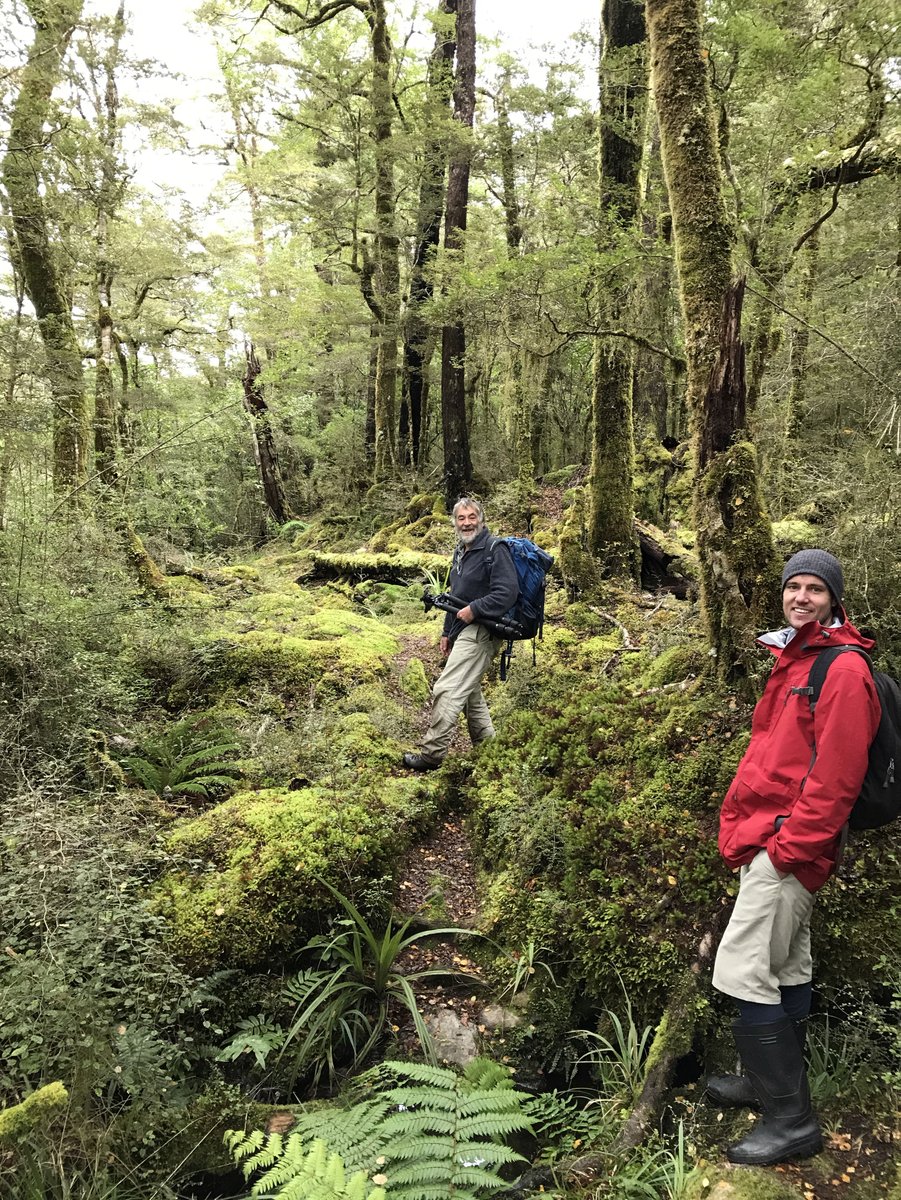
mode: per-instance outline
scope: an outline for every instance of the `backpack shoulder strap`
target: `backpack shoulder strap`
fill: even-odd
[[[870,657],[861,647],[849,645],[831,647],[818,652],[809,673],[806,691],[808,695],[811,713],[814,713],[830,666],[836,659],[846,653],[855,653],[864,659],[872,673],[873,669]]]

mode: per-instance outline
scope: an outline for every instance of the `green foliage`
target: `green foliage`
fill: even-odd
[[[293,1002],[295,1011],[286,1029],[280,1032],[259,1018],[244,1024],[219,1057],[227,1061],[251,1050],[262,1067],[271,1049],[280,1046],[279,1062],[287,1058],[291,1065],[289,1089],[299,1075],[312,1071],[314,1085],[325,1071],[332,1079],[341,1067],[355,1068],[366,1059],[385,1033],[392,1003],[408,1011],[425,1054],[433,1059],[432,1041],[419,1010],[413,987],[421,979],[454,973],[444,967],[401,972],[397,961],[406,951],[428,937],[467,932],[451,927],[408,933],[412,918],[397,926],[389,919],[382,934],[377,933],[349,899],[325,882],[325,886],[348,915],[330,936],[313,939],[302,953],[316,965],[302,970],[284,986],[281,999]]]
[[[213,793],[234,787],[240,769],[230,756],[240,748],[235,742],[223,740],[220,730],[205,728],[204,718],[186,718],[169,727],[164,733],[143,743],[141,755],[132,755],[124,760],[127,770],[140,784],[160,797],[191,796],[207,799]]]
[[[293,1188],[307,1173],[306,1163],[311,1141],[332,1149],[330,1131],[346,1147],[338,1158],[360,1167],[359,1179],[368,1176],[393,1196],[407,1200],[469,1200],[505,1185],[498,1172],[502,1166],[524,1160],[503,1142],[513,1134],[530,1128],[531,1122],[524,1108],[526,1096],[514,1088],[508,1070],[487,1060],[475,1060],[461,1076],[448,1069],[433,1066],[387,1062],[365,1077],[377,1094],[346,1111],[331,1109],[301,1116],[297,1129],[288,1137],[231,1131],[226,1136],[227,1145],[248,1176],[260,1168],[266,1172],[253,1188],[253,1195],[268,1194],[273,1187],[284,1188],[276,1196],[307,1195]]]
[[[617,1013],[608,1009],[602,1022],[610,1028],[610,1035],[587,1030],[577,1031],[576,1036],[588,1044],[588,1048],[581,1057],[580,1062],[589,1063],[597,1075],[601,1092],[605,1096],[630,1104],[638,1094],[644,1080],[646,1061],[654,1034],[654,1028],[648,1025],[640,1029],[636,1023],[631,1001],[626,993],[625,998],[625,1017],[621,1018]]]
[[[247,1138],[242,1135],[227,1135],[227,1142],[239,1164],[244,1158],[243,1169],[247,1178],[256,1170],[268,1168],[261,1180],[253,1185],[251,1196],[265,1195],[275,1200],[384,1200],[385,1192],[381,1187],[369,1188],[365,1171],[359,1171],[347,1179],[344,1164],[337,1153],[331,1152],[324,1141],[316,1139],[308,1149],[292,1139],[282,1148],[281,1144],[273,1145],[274,1138],[269,1139],[270,1144],[253,1152],[258,1135]],[[280,1155],[281,1160],[276,1168],[271,1165]]]

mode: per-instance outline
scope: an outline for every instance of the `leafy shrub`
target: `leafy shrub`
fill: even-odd
[[[176,1123],[171,1114],[180,1110],[206,1075],[207,1041],[219,1035],[215,1020],[222,977],[199,981],[174,962],[165,949],[166,924],[147,902],[147,884],[165,858],[155,829],[124,796],[95,802],[32,792],[7,799],[0,857],[0,906],[4,915],[4,952],[0,957],[0,1103],[11,1105],[53,1080],[63,1080],[68,1095],[67,1136],[56,1148],[57,1169],[80,1179],[96,1155],[103,1161],[109,1152],[128,1160],[154,1140],[154,1129]]]

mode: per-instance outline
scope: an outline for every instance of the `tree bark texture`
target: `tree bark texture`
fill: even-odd
[[[719,675],[732,686],[750,675],[757,631],[765,624],[779,582],[775,569],[770,521],[761,499],[756,449],[745,433],[746,407],[743,348],[740,333],[744,280],[739,280],[726,294],[722,314],[720,355],[710,380],[698,433],[695,500],[698,555],[701,569],[702,602],[711,644],[716,650]]]
[[[739,336],[743,285],[730,290],[734,234],[726,213],[715,120],[705,59],[701,46],[700,0],[647,0],[646,10],[652,63],[652,79],[660,127],[662,159],[671,208],[687,360],[687,397],[694,424],[696,452],[695,515],[701,571],[701,596],[706,628],[720,676],[730,684],[747,676],[746,660],[773,590],[771,529],[760,500],[755,449],[744,436],[744,356]]]
[[[83,376],[81,350],[72,317],[65,277],[52,249],[41,189],[43,157],[47,137],[43,128],[50,114],[50,98],[60,73],[62,61],[82,9],[82,0],[30,0],[28,8],[35,21],[35,34],[13,110],[2,174],[11,212],[15,241],[13,254],[37,318],[46,357],[47,374],[53,405],[53,481],[56,492],[66,493],[87,477],[90,431]]]
[[[376,280],[381,316],[381,322],[375,392],[375,477],[382,480],[394,469],[396,462],[396,395],[398,368],[398,344],[400,309],[400,283],[399,240],[396,227],[396,202],[394,178],[394,149],[392,135],[394,105],[391,77],[391,48],[387,24],[385,0],[372,0],[370,21],[373,68],[371,95],[375,157]]]
[[[106,60],[101,152],[102,156],[100,182],[97,205],[97,255],[96,278],[97,297],[95,398],[94,409],[94,445],[95,467],[99,477],[106,483],[115,483],[118,478],[117,408],[114,381],[114,367],[118,362],[118,342],[115,336],[112,314],[112,293],[115,268],[110,257],[109,232],[122,192],[118,163],[118,94],[115,74],[124,27],[124,3],[120,3],[114,22],[111,42]]]
[[[592,399],[592,466],[589,487],[589,538],[592,553],[599,559],[602,575],[639,577],[640,555],[634,528],[634,437],[633,428],[634,346],[624,340],[598,338],[595,342]],[[643,6],[635,0],[602,0],[603,51],[601,61],[600,177],[601,245],[612,248],[620,231],[634,227],[639,213],[646,110],[647,79],[643,51],[646,35]],[[604,325],[621,326],[630,306],[632,288],[624,284],[606,290],[602,303]]]
[[[411,273],[404,353],[406,419],[402,408],[401,425],[408,429],[408,443],[401,429],[401,446],[409,445],[409,458],[417,467],[421,461],[424,408],[426,384],[428,328],[422,314],[423,307],[432,298],[433,288],[429,268],[439,242],[447,164],[447,140],[440,130],[448,113],[453,77],[453,63],[456,47],[454,31],[441,21],[455,15],[457,0],[442,0],[433,49],[429,60],[427,78],[429,132],[423,149],[418,208],[416,241]]]
[[[266,507],[277,524],[283,524],[293,517],[286,498],[269,412],[262,385],[259,380],[261,368],[252,343],[245,343],[246,368],[242,379],[244,405],[248,416],[253,440],[254,456],[262,486]]]
[[[475,32],[475,0],[457,0],[456,40],[457,64],[454,94],[454,118],[462,129],[449,169],[445,218],[445,249],[463,256],[467,217],[471,151],[470,132],[474,124],[476,55]],[[455,324],[444,326],[442,342],[441,400],[444,453],[444,493],[449,503],[467,492],[472,479],[472,464],[466,414],[465,375],[466,336],[462,317]]]

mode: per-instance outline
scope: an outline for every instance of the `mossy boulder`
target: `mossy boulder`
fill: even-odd
[[[325,926],[336,905],[322,880],[352,894],[370,881],[389,875],[417,829],[433,814],[436,794],[434,780],[384,778],[384,764],[381,777],[352,791],[348,783],[335,791],[325,785],[294,790],[268,789],[238,794],[201,816],[183,822],[170,834],[169,851],[179,865],[165,876],[157,889],[156,902],[171,924],[171,946],[179,958],[196,965],[260,966],[300,945]]]
[[[69,1101],[68,1093],[62,1082],[56,1081],[37,1089],[18,1105],[0,1110],[0,1145],[14,1146],[34,1136],[45,1137],[49,1134],[51,1125],[66,1111]]]
[[[307,614],[297,612],[285,616],[278,627],[245,627],[237,614],[234,619],[237,628],[210,631],[194,648],[191,666],[192,679],[212,696],[256,685],[309,700],[311,696],[322,702],[344,694],[352,687],[385,675],[400,646],[396,636],[376,619],[358,611],[330,608]]]

